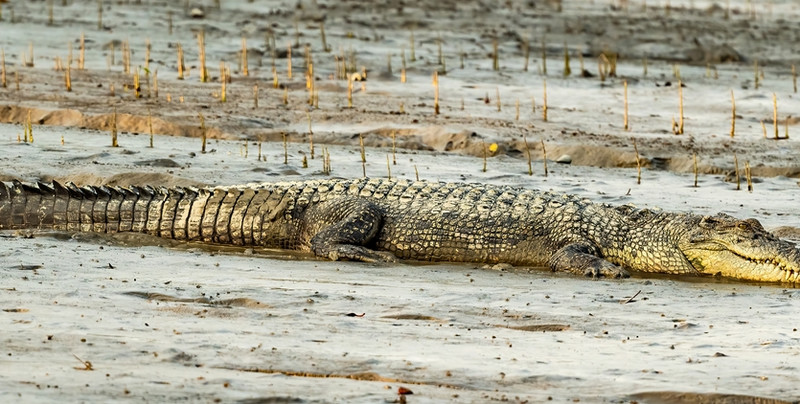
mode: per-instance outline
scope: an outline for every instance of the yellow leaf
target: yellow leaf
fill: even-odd
[[[492,154],[493,153],[497,152],[498,148],[498,147],[497,143],[493,143],[489,146],[489,150]]]

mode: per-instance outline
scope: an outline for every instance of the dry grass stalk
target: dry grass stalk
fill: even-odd
[[[134,81],[133,88],[134,86],[134,93],[136,99],[141,98],[141,93],[140,78],[139,69],[137,68],[135,72],[133,77]]]
[[[205,120],[202,114],[203,113],[198,113],[199,119],[200,119],[201,139],[201,153],[206,153],[207,137],[206,127],[205,124]]]
[[[648,71],[648,62],[646,57],[642,59],[643,71],[643,77],[647,77]]]
[[[694,181],[694,187],[697,188],[698,186],[698,171],[697,156],[696,152],[694,153],[693,154],[693,161]]]
[[[352,97],[353,89],[353,81],[354,77],[352,75],[348,75],[347,92],[347,96],[348,108],[353,108],[353,95]]]
[[[735,134],[736,109],[734,93],[732,89],[730,90],[731,98],[731,122],[730,137],[733,138]]]
[[[78,69],[80,70],[84,70],[85,60],[85,34],[82,32],[80,37],[79,54]]]
[[[366,162],[365,147],[364,143],[363,134],[359,133],[359,138],[360,152],[362,167],[363,177],[367,178],[366,177]]]
[[[282,132],[282,136],[284,153],[284,165],[288,165],[288,143],[287,136],[285,132]]]
[[[751,168],[749,162],[750,161],[745,161],[745,174],[747,185],[748,190],[749,192],[753,192],[753,185],[751,173]]]
[[[760,122],[762,129],[764,139],[768,138],[767,137],[767,131],[766,127],[765,122],[766,121],[762,120]]]
[[[33,44],[31,41],[29,44],[29,48],[28,55],[23,54],[22,58],[23,60],[23,65],[27,67],[34,67],[34,51]],[[27,58],[29,57],[30,59]]]
[[[440,111],[439,100],[439,84],[438,71],[434,71],[432,80],[434,89],[434,113],[435,115],[439,115]]]
[[[518,121],[520,117],[520,102],[518,98],[515,103],[515,109],[516,111],[515,116],[515,120],[517,120]]]
[[[151,97],[150,78],[150,70],[146,68],[143,69],[144,73],[145,83],[144,88],[146,91],[146,97],[149,98]]]
[[[257,82],[253,87],[253,100],[254,104],[253,108],[256,109],[258,109],[258,94],[259,90]]]
[[[151,111],[148,107],[148,119],[149,139],[149,146],[150,148],[154,148],[154,134],[152,122],[152,116]]]
[[[227,102],[227,86],[226,71],[227,69],[224,62],[220,62],[220,80],[221,84],[220,101],[221,103]]]
[[[525,134],[523,134],[523,139],[527,158],[528,172],[528,176],[532,176],[533,173],[532,168],[532,159],[529,144],[528,146],[527,138]]]
[[[362,66],[361,81],[361,92],[364,93],[366,92],[366,76],[367,78],[366,67],[364,66]]]
[[[501,107],[502,105],[500,96],[499,87],[496,87],[496,100],[497,112],[501,112]]]
[[[299,22],[299,18],[295,18],[294,22],[295,34],[295,46],[298,47],[300,46],[300,41]]]
[[[542,75],[546,76],[547,74],[547,52],[545,40],[543,37],[541,44],[541,57],[542,61],[541,64],[541,71]]]
[[[54,9],[53,0],[49,0],[47,1],[48,13],[48,21],[47,25],[51,26],[54,25],[54,14],[53,7]]]
[[[167,11],[168,27],[168,34],[171,35],[173,34],[173,18],[172,11],[170,10]]]
[[[796,66],[793,64],[791,68],[791,72],[793,85],[793,92],[796,93],[797,93],[797,73]]]
[[[273,88],[278,88],[280,87],[277,71],[274,65],[272,68],[273,84]]]
[[[178,79],[183,81],[184,77],[184,72],[185,68],[184,61],[184,56],[182,46],[179,42],[177,45],[177,55]]]
[[[151,53],[151,43],[149,39],[145,39],[145,55],[144,68],[149,71],[149,65]]]
[[[773,104],[773,119],[774,133],[774,137],[776,140],[779,139],[778,118],[777,98],[775,93],[772,94]]]
[[[314,104],[315,87],[314,76],[314,72],[313,63],[309,62],[307,65],[306,80],[306,87],[308,91],[309,95],[308,104],[313,106]]]
[[[315,85],[315,87],[313,91],[313,108],[318,109],[319,109],[319,92]]]
[[[123,63],[123,70],[125,74],[130,74],[131,70],[130,65],[130,55],[131,57],[130,46],[128,40],[124,40],[122,43],[121,55]]]
[[[548,114],[547,97],[547,91],[546,80],[544,80],[543,83],[543,103],[542,107],[543,121],[547,122],[548,118]]]
[[[321,38],[322,48],[324,52],[328,52],[330,50],[327,43],[326,38],[325,30],[324,26],[324,22],[320,22],[320,30]]]
[[[388,178],[390,181],[392,177],[391,174],[391,167],[389,155],[386,156],[387,168]]]
[[[111,132],[112,140],[111,147],[119,147],[118,140],[117,135],[118,137],[117,126],[117,112],[116,107],[114,107],[112,117],[111,128]]]
[[[543,156],[544,176],[546,177],[548,176],[547,157],[546,149],[545,144],[543,139],[542,138],[541,143]]]
[[[443,67],[442,68],[442,72],[446,72],[446,64],[443,52],[442,46],[443,40],[440,33],[436,41],[437,42],[437,46],[438,64]]]
[[[412,29],[410,32],[410,61],[414,62],[415,60],[416,62],[415,49],[415,44],[414,33]]]
[[[113,65],[114,66],[115,64],[115,46],[113,42],[111,42],[109,52],[107,59],[107,70],[110,71]]]
[[[313,139],[312,121],[311,117],[310,112],[307,112],[308,125],[308,129],[310,148],[310,158],[313,159],[315,158],[315,151]]]
[[[785,121],[785,134],[784,139],[789,139],[789,117],[787,117],[787,119]]]
[[[736,186],[736,190],[740,190],[741,189],[741,185],[739,167],[738,158],[735,151],[733,153],[735,169]]]
[[[641,159],[638,150],[636,139],[634,137],[633,142],[633,144],[636,157],[637,171],[637,184],[641,184]]]
[[[392,159],[393,165],[396,165],[396,132],[394,129],[391,134],[392,142]]]
[[[158,70],[155,70],[153,74],[153,87],[152,89],[153,97],[157,99],[158,97],[159,92],[158,87],[158,75],[157,77]]]
[[[530,49],[530,44],[528,40],[523,40],[522,45],[523,58],[524,62],[522,71],[527,72],[529,67]],[[462,59],[461,67],[463,70],[463,57]]]
[[[676,134],[684,134],[684,112],[683,93],[683,89],[682,91],[683,86],[681,81],[678,82],[679,100],[679,119]]]
[[[676,80],[681,81],[681,77],[680,66],[677,64],[673,64],[673,75]]]
[[[0,86],[2,86],[2,88],[7,88],[7,75],[4,49],[0,49]]]
[[[249,76],[248,62],[247,55],[247,47],[246,38],[242,37],[241,63],[242,67],[241,70],[241,74],[244,76]]]
[[[565,41],[564,48],[564,62],[563,77],[567,77],[571,75],[570,59],[569,52],[566,42]]]
[[[628,93],[628,89],[627,80],[623,80],[624,94],[624,130],[628,131],[630,130],[629,121],[629,114]]]
[[[610,67],[611,63],[605,53],[601,53],[598,59],[598,76],[603,83],[610,74]]]
[[[492,46],[493,51],[492,55],[493,63],[493,70],[495,71],[499,71],[500,67],[499,66],[499,52],[498,48],[499,44],[497,39],[493,39]]]
[[[199,52],[199,57],[200,81],[204,83],[209,81],[210,79],[208,71],[206,67],[206,58],[204,40],[204,31],[201,30],[197,35],[198,46]]]
[[[20,78],[18,70],[15,69],[14,71],[15,83],[15,89],[18,93],[20,90]]]
[[[262,143],[260,140],[257,145],[258,149],[257,161],[261,162],[263,158],[262,151]]]
[[[414,165],[415,177],[416,181],[420,181],[418,168],[416,164]]]
[[[28,110],[26,122],[25,127],[25,142],[28,143],[33,143],[34,141],[32,126],[31,112],[32,111]]]
[[[488,157],[487,159],[488,153],[486,142],[482,140],[483,160],[483,165],[482,172],[487,172],[487,163]]]
[[[283,95],[283,99],[282,101],[284,105],[288,105],[289,103],[289,98],[288,87],[286,87],[285,86]]]
[[[758,89],[760,84],[759,75],[759,64],[758,59],[754,60],[754,87],[756,90]]]
[[[71,67],[68,63],[65,73],[65,83],[67,93],[72,91],[71,78]]]
[[[288,45],[287,50],[287,78],[291,80],[292,78],[292,46],[291,41]]]

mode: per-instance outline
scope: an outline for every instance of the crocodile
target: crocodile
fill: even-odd
[[[507,186],[362,178],[358,179],[334,179],[254,184],[221,188],[193,188],[77,186],[73,184],[0,182],[0,229],[47,229],[70,232],[139,232],[170,239],[243,246],[259,246],[307,251],[325,259],[373,262],[404,260],[466,262],[538,267],[596,277],[629,277],[630,271],[699,276],[715,276],[751,281],[800,283],[800,253],[794,243],[780,239],[764,229],[756,219],[740,220],[725,214],[707,216],[596,203],[578,197]]]

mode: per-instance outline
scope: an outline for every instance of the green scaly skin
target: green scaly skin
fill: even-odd
[[[546,266],[555,271],[566,271],[594,277],[627,277],[631,271],[689,275],[713,275],[752,281],[798,283],[800,274],[800,254],[794,244],[774,237],[754,219],[740,220],[724,214],[709,216],[641,210],[632,207],[597,204],[576,197],[502,186],[375,179],[340,180],[330,179],[211,189],[131,187],[118,188],[47,184],[0,183],[0,229],[51,229],[73,232],[141,232],[170,239],[303,250],[332,260],[393,261],[397,259],[511,264],[519,266]]]

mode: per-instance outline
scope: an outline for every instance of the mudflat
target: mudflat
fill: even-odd
[[[785,238],[799,239],[797,125],[800,108],[795,87],[800,8],[792,2],[621,1],[465,2],[286,2],[225,0],[193,3],[144,1],[101,2],[39,2],[3,2],[0,32],[6,87],[0,86],[0,179],[118,185],[211,186],[316,178],[361,176],[494,183],[576,194],[598,202],[755,218]],[[757,285],[720,280],[638,275],[628,280],[589,280],[536,268],[485,268],[481,266],[408,262],[389,265],[321,261],[302,253],[183,244],[137,235],[83,235],[33,231],[0,234],[0,390],[2,400],[50,402],[120,399],[267,402],[483,402],[488,400],[670,403],[689,400],[718,403],[797,402],[800,293],[778,285]],[[202,33],[208,79],[202,82],[198,37]],[[179,79],[179,47],[183,53],[183,79]],[[22,128],[30,122],[33,140]],[[115,129],[119,147],[110,147]]]

